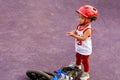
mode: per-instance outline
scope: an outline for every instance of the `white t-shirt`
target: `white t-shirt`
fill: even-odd
[[[86,40],[82,41],[75,39],[75,51],[79,53],[80,54],[84,55],[88,55],[92,54],[92,45],[91,36],[89,36]],[[81,30],[79,28],[81,27],[79,26],[78,25],[76,31],[77,35],[82,36],[83,36],[84,32],[88,29],[91,29],[91,25],[88,25],[88,26]]]

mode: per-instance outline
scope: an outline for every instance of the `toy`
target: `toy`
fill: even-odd
[[[67,66],[63,67],[57,70],[52,73],[43,71],[32,70],[28,70],[26,73],[27,76],[32,80],[88,80],[86,79],[80,79],[81,74],[82,76],[83,71],[79,69],[77,68],[79,67],[73,66],[75,67],[71,66]]]

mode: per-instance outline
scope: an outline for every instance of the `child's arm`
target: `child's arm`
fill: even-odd
[[[84,32],[83,36],[80,36],[76,34],[76,30],[74,30],[70,32],[67,33],[67,35],[75,38],[75,39],[83,41],[87,39],[88,36],[91,36],[92,30],[90,29],[88,29]]]
[[[69,33],[74,34],[76,34],[77,36],[76,29],[71,30],[73,31],[67,32],[69,35]]]
[[[76,29],[71,30],[73,31],[67,32],[67,34],[68,36],[77,35],[76,30]]]

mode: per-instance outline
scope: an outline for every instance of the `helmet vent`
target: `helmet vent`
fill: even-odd
[[[94,11],[97,11],[96,8],[93,8]]]

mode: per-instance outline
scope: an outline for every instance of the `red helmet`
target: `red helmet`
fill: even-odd
[[[85,5],[81,7],[77,10],[76,11],[80,14],[87,18],[91,18],[92,20],[96,20],[98,16],[98,12],[96,8],[90,5]]]

